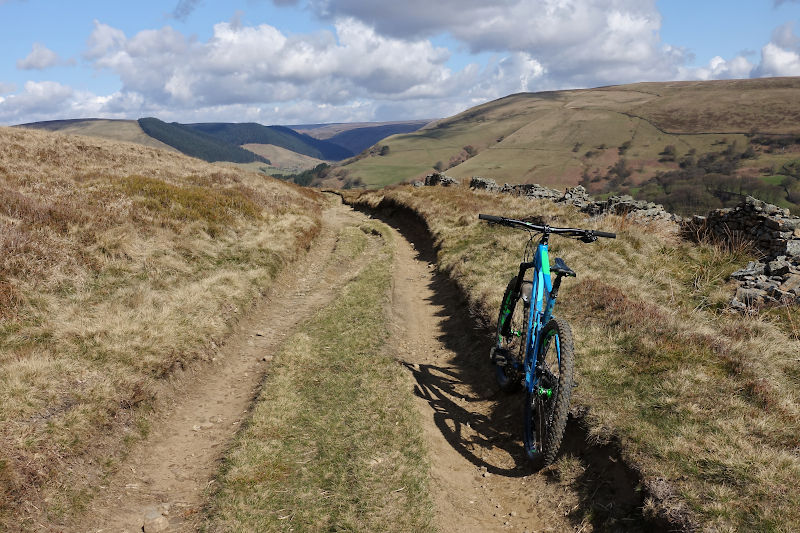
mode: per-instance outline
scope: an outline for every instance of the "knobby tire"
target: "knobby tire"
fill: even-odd
[[[555,459],[562,442],[569,412],[574,370],[574,345],[570,326],[564,319],[553,318],[543,327],[537,360],[539,364],[539,375],[544,374],[540,381],[545,388],[551,388],[553,393],[548,397],[537,390],[526,391],[525,413],[524,445],[529,458],[543,467],[552,463]],[[560,359],[557,354],[557,346],[560,346]]]

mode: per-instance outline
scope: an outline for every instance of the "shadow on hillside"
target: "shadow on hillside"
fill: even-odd
[[[450,445],[470,462],[494,475],[517,478],[537,473],[523,452],[521,439],[523,394],[508,395],[498,389],[488,357],[494,333],[470,316],[466,299],[456,284],[446,274],[435,270],[430,285],[434,295],[431,303],[440,308],[442,334],[439,339],[455,356],[451,368],[404,363],[416,379],[415,393],[429,403],[435,412],[434,421]],[[614,446],[592,446],[588,444],[588,430],[579,420],[570,416],[560,456],[577,458],[582,467],[581,473],[569,483],[580,496],[579,506],[569,514],[576,526],[588,520],[597,531],[656,531],[667,530],[663,525],[645,522],[641,510],[643,504],[638,475],[623,464]],[[415,213],[405,208],[391,205],[372,209],[354,206],[363,212],[392,226],[414,245],[418,260],[436,264],[436,254],[432,240],[425,224]],[[541,472],[555,491],[563,482],[556,466]],[[492,402],[490,412],[486,416],[473,407],[476,402]],[[513,464],[509,466],[509,457],[513,458]],[[466,389],[457,384],[467,384]]]

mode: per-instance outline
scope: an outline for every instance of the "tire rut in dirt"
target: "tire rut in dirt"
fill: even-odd
[[[533,488],[520,484],[538,471],[526,456],[521,438],[524,394],[510,395],[503,393],[497,385],[488,355],[497,333],[489,325],[470,315],[467,299],[457,284],[444,273],[434,269],[430,286],[433,292],[432,303],[441,307],[441,343],[456,355],[447,368],[431,364],[406,364],[416,381],[416,394],[430,404],[434,412],[435,423],[450,446],[480,470],[515,482],[507,492],[518,494]],[[642,515],[643,500],[640,475],[621,460],[619,444],[591,445],[588,429],[580,412],[578,417],[571,415],[567,418],[561,450],[557,457],[568,456],[576,458],[581,465],[581,473],[570,482],[569,490],[576,494],[578,504],[566,514],[572,529],[589,525],[591,530],[666,531],[665,524],[650,521]],[[428,227],[419,215],[408,208],[385,201],[375,209],[357,205],[353,207],[391,226],[412,244],[420,261],[436,264],[436,251]],[[535,495],[534,501],[541,500],[540,505],[553,504],[565,490],[557,466],[545,469],[535,477],[541,477],[550,495]],[[476,434],[469,440],[461,436],[465,427]],[[472,406],[488,402],[491,406],[480,411]]]

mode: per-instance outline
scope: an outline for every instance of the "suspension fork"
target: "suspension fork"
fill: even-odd
[[[516,302],[520,295],[522,286],[526,272],[535,266],[535,262],[522,262],[519,267],[519,272],[516,279],[516,283],[512,291],[509,295],[510,301],[506,301],[502,303],[503,307],[503,322],[500,330],[502,336],[510,336],[510,321],[507,319],[511,316],[513,309],[510,308],[511,302]]]

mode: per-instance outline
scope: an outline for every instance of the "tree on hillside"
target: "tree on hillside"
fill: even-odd
[[[784,164],[781,169],[780,173],[783,175],[789,176],[794,178],[800,180],[800,159],[797,159]]]
[[[676,147],[673,145],[666,145],[663,150],[663,151],[658,154],[661,156],[658,161],[662,162],[666,162],[675,161],[676,157]]]

